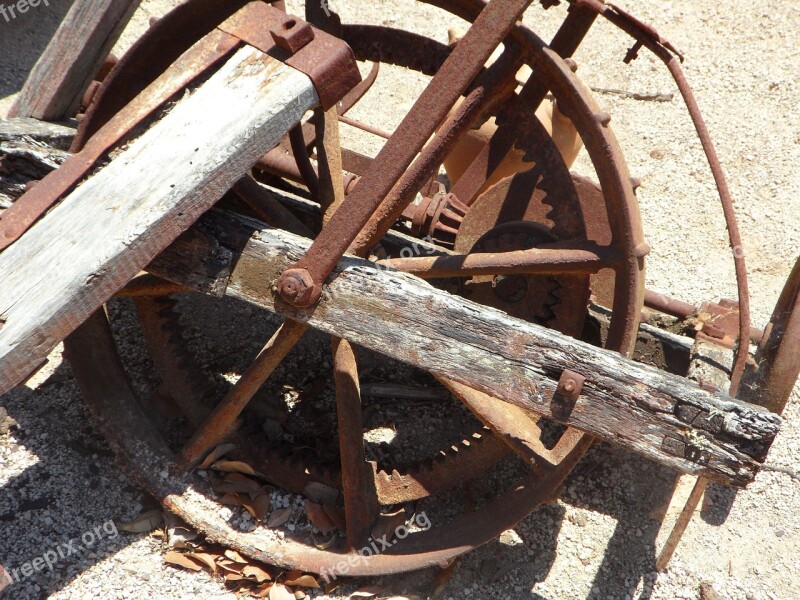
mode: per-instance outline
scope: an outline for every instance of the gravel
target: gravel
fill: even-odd
[[[566,482],[560,500],[539,510],[503,536],[459,560],[439,598],[618,599],[700,598],[700,582],[708,582],[720,597],[740,600],[800,598],[800,527],[792,516],[800,510],[800,484],[781,473],[763,472],[747,490],[737,493],[711,485],[668,570],[656,572],[653,558],[665,539],[658,518],[674,484],[673,473],[640,457],[602,445],[594,447]],[[110,533],[113,523],[132,519],[152,505],[136,484],[118,469],[108,448],[89,421],[68,366],[61,361],[61,348],[52,353],[49,365],[26,384],[0,397],[0,404],[18,424],[0,438],[0,564],[12,570],[78,540],[79,549],[8,588],[3,598],[235,598],[207,574],[178,571],[163,565],[161,540],[146,534]],[[800,233],[795,220],[800,208],[800,89],[800,14],[790,2],[626,0],[625,7],[652,24],[686,54],[685,69],[697,95],[730,182],[748,254],[754,324],[765,324],[800,248]],[[647,242],[652,246],[647,277],[649,288],[692,302],[735,296],[734,276],[719,204],[693,128],[679,101],[656,103],[597,93],[599,104],[613,115],[612,124],[633,175],[643,180],[638,194]],[[630,41],[605,22],[598,24],[577,54],[578,73],[588,85],[646,93],[675,92],[664,68],[644,53],[630,66],[620,62]],[[70,2],[52,0],[10,23],[0,22],[0,115],[4,112]],[[429,6],[409,1],[336,0],[330,4],[347,19],[405,27],[446,42],[448,28],[461,24]],[[421,78],[400,69],[385,69],[385,80],[352,115],[391,131],[425,83]],[[349,583],[325,598],[343,598],[358,585],[375,584],[391,594],[428,595],[436,588],[433,570]],[[797,469],[800,436],[797,389],[769,459],[774,464]],[[146,28],[148,17],[161,15],[175,1],[145,0],[119,44],[122,50]],[[524,19],[547,39],[564,16],[564,5],[545,12],[535,5]],[[447,415],[423,405],[417,423],[446,423]],[[511,468],[496,477],[510,484],[519,469]],[[591,174],[587,158],[581,155],[574,169]],[[130,342],[125,354],[147,371]],[[376,140],[359,141],[363,149],[376,152]],[[95,531],[90,548],[80,540]],[[323,357],[322,340],[314,358]]]

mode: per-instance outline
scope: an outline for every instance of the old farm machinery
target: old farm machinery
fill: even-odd
[[[17,102],[15,119],[4,122],[7,204],[0,217],[0,393],[27,379],[60,341],[92,414],[122,463],[155,497],[205,535],[257,560],[312,572],[393,573],[441,564],[495,537],[558,495],[562,482],[596,439],[608,441],[699,479],[660,559],[666,562],[709,479],[740,488],[752,481],[767,455],[798,370],[800,270],[796,267],[765,331],[751,329],[743,254],[731,200],[712,143],[680,67],[681,54],[653,29],[614,5],[594,0],[574,0],[549,44],[518,21],[531,0],[431,0],[427,2],[472,24],[461,39],[448,45],[402,29],[342,22],[327,4],[308,3],[304,20],[286,13],[282,2],[190,0],[156,22],[126,55],[96,71],[109,47],[76,49],[86,73],[58,79],[52,66],[63,57],[49,48]],[[605,114],[576,75],[571,56],[599,17],[631,36],[627,62],[646,49],[665,62],[689,110],[719,189],[736,266],[740,298],[696,308],[644,289],[645,243],[632,179]],[[359,369],[362,351],[389,358],[445,389],[475,418],[432,456],[404,459],[387,444],[379,460],[366,449]],[[284,535],[262,526],[245,532],[224,519],[208,471],[210,457],[245,466],[250,477],[297,494],[315,495],[340,533],[320,545],[311,526]],[[410,533],[379,552],[363,553],[383,515],[431,498],[500,468],[511,456],[523,459],[528,471],[507,490],[445,522]],[[373,158],[340,141],[339,122],[376,132],[346,115],[381,75],[379,64],[405,67],[430,79],[403,119]],[[262,391],[293,370],[284,360],[295,347],[294,369],[333,371],[332,425],[304,438],[302,409],[264,407]],[[229,379],[195,356],[210,313],[232,335],[255,329],[265,311],[283,318],[261,349],[227,349],[248,361]],[[120,324],[135,319],[154,374],[142,379],[120,355]],[[641,321],[644,306],[689,323],[694,339],[673,335]],[[590,179],[569,172],[579,142],[596,170]],[[312,329],[331,336],[323,356],[300,341]],[[46,123],[80,113],[77,133]],[[133,3],[106,4],[123,21]],[[57,48],[67,34],[63,26],[50,46]]]

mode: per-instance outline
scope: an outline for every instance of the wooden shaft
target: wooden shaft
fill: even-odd
[[[349,257],[342,259],[319,304],[311,309],[292,308],[277,297],[273,286],[283,269],[304,252],[309,241],[277,230],[262,230],[254,221],[212,210],[199,221],[198,229],[216,237],[218,244],[231,250],[230,270],[219,283],[226,293],[350,341],[427,370],[631,450],[677,470],[741,487],[752,481],[778,431],[782,418],[760,407],[739,402],[720,392],[709,392],[690,381],[521,320],[444,292],[410,275],[376,267],[368,261]],[[180,248],[174,255],[162,254],[160,261],[173,263],[170,277],[191,279],[206,267],[199,252]],[[558,380],[566,367],[586,377],[581,395],[572,403],[554,395]],[[242,249],[242,239],[249,234],[251,239]]]
[[[75,116],[82,96],[142,0],[76,0],[73,4],[42,55],[34,66],[9,115],[13,117],[31,117],[42,120],[59,121]]]

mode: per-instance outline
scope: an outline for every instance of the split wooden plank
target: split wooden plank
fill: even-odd
[[[215,202],[310,109],[319,103],[311,80],[306,75],[248,46],[239,50],[209,80],[173,107],[171,111],[100,171],[88,179],[0,256],[0,394],[23,380],[57,344],[126,283]]]
[[[3,127],[10,121],[0,121],[0,208],[6,209],[25,192],[30,182],[40,180],[57,168],[70,156],[67,151],[55,148],[66,140],[57,134],[55,139],[49,138],[47,130],[41,127],[29,127],[15,122],[12,127]],[[38,124],[49,125],[30,119],[24,119],[19,121],[31,121]]]
[[[33,68],[9,114],[13,117],[31,117],[43,120],[57,121],[72,117],[77,111],[81,97],[142,0],[75,0],[67,14],[45,50]]]
[[[257,222],[215,210],[201,218],[193,234],[213,238],[219,246],[234,253],[229,264],[215,267],[219,270],[217,288],[227,285],[227,293],[349,341],[402,360],[639,453],[679,471],[706,476],[730,485],[743,486],[753,479],[779,428],[782,419],[770,412],[700,388],[697,384],[523,321],[439,290],[412,276],[376,266],[368,261],[347,257],[341,261],[318,306],[303,310],[289,306],[276,296],[272,286],[283,269],[303,255],[310,241],[285,232],[266,228]],[[205,269],[211,262],[201,260],[201,247],[214,247],[206,243],[188,254],[184,245],[159,256],[160,267],[150,271],[181,284],[215,276],[213,272],[192,275],[192,269]],[[557,380],[566,367],[586,376],[582,394],[573,406],[554,396]]]
[[[0,119],[0,142],[14,142],[29,139],[45,144],[53,149],[67,151],[70,146],[76,131],[71,122],[61,123],[52,123],[26,117],[19,118]]]

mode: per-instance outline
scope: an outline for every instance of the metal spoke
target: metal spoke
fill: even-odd
[[[236,383],[215,408],[185,446],[178,458],[178,465],[183,468],[188,468],[199,462],[212,449],[232,433],[238,427],[238,417],[255,394],[280,363],[296,344],[309,327],[302,323],[286,320],[262,349],[256,358]]]
[[[128,297],[132,298],[143,297],[160,297],[183,291],[188,291],[185,287],[165,280],[159,277],[145,273],[140,273],[123,288],[116,293],[114,297]]]
[[[345,340],[335,338],[332,343],[333,355],[342,482],[345,504],[345,514],[348,546],[352,549],[362,548],[369,538],[371,529],[379,514],[379,505],[372,466],[365,461],[364,450],[363,427],[360,392],[356,361],[351,345]]]
[[[379,264],[413,274],[424,279],[433,278],[520,274],[537,275],[554,275],[568,273],[595,273],[605,268],[613,268],[619,264],[622,254],[612,247],[602,247],[590,242],[577,242],[565,248],[543,247],[505,252],[486,253],[453,254],[445,256],[433,256],[387,259],[379,262]]]

